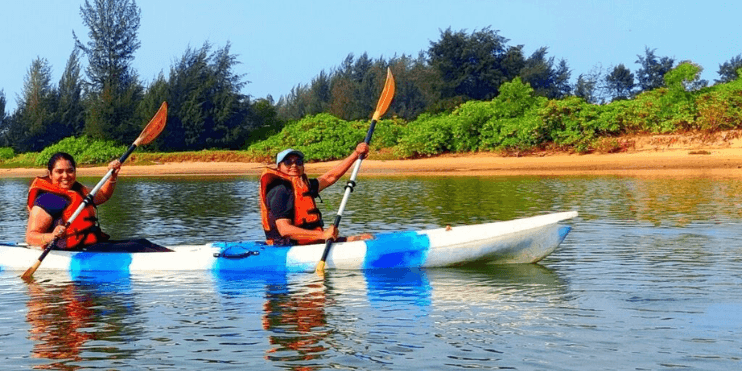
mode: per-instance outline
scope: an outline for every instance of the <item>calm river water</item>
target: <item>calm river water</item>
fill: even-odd
[[[372,232],[486,222],[576,209],[581,215],[570,223],[574,228],[558,250],[539,264],[417,271],[329,272],[324,280],[312,274],[269,276],[258,275],[214,277],[206,273],[185,272],[105,279],[68,281],[51,272],[37,272],[34,283],[24,283],[15,272],[0,272],[0,369],[230,370],[253,369],[449,370],[464,369],[571,370],[741,369],[742,361],[742,181],[687,178],[651,179],[608,177],[518,178],[463,177],[367,179],[361,176],[341,224],[341,233]],[[204,243],[215,240],[261,239],[256,178],[163,179],[122,177],[114,198],[99,209],[104,230],[115,238],[144,237],[164,245]],[[22,240],[27,216],[23,202],[29,179],[0,179],[0,241]],[[341,184],[324,191],[323,213],[331,221],[342,197]],[[91,187],[98,179],[82,179]]]

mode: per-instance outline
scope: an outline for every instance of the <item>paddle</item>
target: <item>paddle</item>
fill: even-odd
[[[161,106],[155,115],[143,130],[139,136],[128,149],[119,159],[122,164],[136,148],[138,146],[147,144],[153,141],[163,130],[165,126],[167,117],[167,102],[163,102]],[[70,218],[65,222],[65,228],[69,228],[71,224],[83,210],[86,206],[92,203],[95,195],[112,175],[114,170],[110,169],[106,174],[84,199],[83,203],[79,206]],[[59,237],[55,237],[52,241],[47,244],[37,261],[28,269],[24,273],[21,277],[24,279],[30,279],[55,244]]]
[[[393,76],[389,67],[387,73],[386,81],[375,111],[372,118],[365,140],[365,144],[370,144],[376,122],[387,110],[391,102],[395,92],[395,85]],[[356,184],[355,180],[361,165],[363,157],[359,157],[356,161],[350,178],[345,187],[345,192],[333,224],[335,228],[338,228],[343,213],[350,194],[353,190]],[[316,268],[316,273],[323,275],[327,258],[329,254],[333,241],[332,239],[327,239],[325,247],[321,259]]]

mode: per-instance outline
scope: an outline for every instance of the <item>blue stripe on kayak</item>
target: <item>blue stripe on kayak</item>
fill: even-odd
[[[559,231],[558,229],[559,239],[559,244],[561,244],[566,237],[569,232],[571,231],[571,227],[569,226],[560,226]]]
[[[128,253],[111,253],[89,252],[82,252],[74,254],[71,258],[70,267],[70,272],[73,277],[79,275],[83,272],[99,271],[120,272],[129,272],[129,267],[132,261],[132,256]]]
[[[402,232],[398,233],[377,234],[374,239],[365,241],[367,248],[365,259],[363,265],[363,269],[396,268],[409,268],[420,267],[425,262],[430,246],[430,242],[427,235],[414,232]]]
[[[222,256],[217,258],[212,268],[212,272],[247,271],[280,272],[285,272],[287,256],[290,247],[276,246],[267,246],[265,243],[253,241],[247,241],[245,242],[224,242],[214,243],[213,245],[221,248],[220,253]],[[245,254],[253,252],[248,256]]]

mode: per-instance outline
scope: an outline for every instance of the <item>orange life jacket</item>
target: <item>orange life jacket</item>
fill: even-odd
[[[107,240],[108,236],[101,231],[97,222],[97,210],[94,204],[91,203],[85,207],[67,229],[63,238],[57,241],[57,246],[64,249],[71,249],[93,244],[97,242]],[[63,189],[51,183],[50,177],[37,177],[31,184],[28,195],[27,206],[29,211],[34,206],[34,202],[41,192],[51,193],[62,197],[69,202],[62,213],[62,223],[66,223],[69,219],[83,202],[85,196],[88,192],[87,188],[77,182],[73,186],[70,190]]]
[[[322,242],[324,240],[290,240],[281,236],[276,229],[275,221],[270,215],[267,204],[267,198],[268,188],[276,182],[280,180],[290,183],[294,197],[294,212],[292,224],[305,229],[322,230],[323,223],[321,214],[317,207],[314,199],[310,193],[308,178],[304,175],[301,177],[291,177],[286,174],[281,172],[276,169],[266,168],[260,178],[260,200],[262,223],[263,228],[266,234],[266,243],[273,245],[297,244],[301,245]]]

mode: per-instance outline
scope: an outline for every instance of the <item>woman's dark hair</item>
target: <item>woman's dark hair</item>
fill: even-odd
[[[47,167],[50,172],[52,171],[57,161],[61,160],[65,160],[69,161],[73,168],[74,169],[76,169],[76,164],[74,159],[70,154],[63,152],[58,152],[54,154],[53,154],[50,159],[48,163]]]

